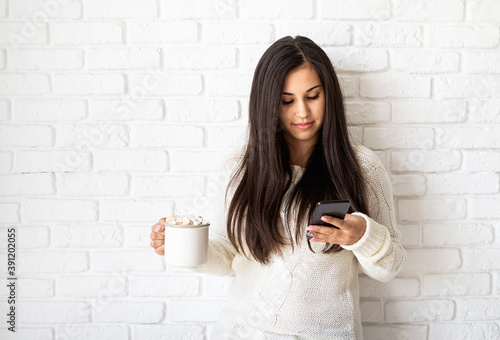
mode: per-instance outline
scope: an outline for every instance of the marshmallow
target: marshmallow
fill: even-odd
[[[203,222],[203,218],[201,216],[183,215],[172,215],[167,217],[166,216],[165,222],[166,224],[181,225],[201,225],[205,222]]]

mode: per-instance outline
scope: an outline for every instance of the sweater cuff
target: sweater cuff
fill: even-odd
[[[356,243],[347,246],[343,245],[342,248],[353,251],[358,258],[358,256],[365,257],[370,257],[374,255],[382,249],[387,241],[390,240],[389,230],[384,226],[378,223],[364,214],[357,212],[352,214],[365,218],[366,224],[366,229],[364,234]]]

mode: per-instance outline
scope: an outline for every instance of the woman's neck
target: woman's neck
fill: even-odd
[[[314,149],[314,145],[312,146],[303,145],[301,146],[295,146],[289,145],[289,147],[290,161],[292,165],[297,165],[302,167],[306,167],[308,161]]]

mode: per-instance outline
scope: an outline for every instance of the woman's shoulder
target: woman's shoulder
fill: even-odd
[[[363,171],[370,172],[379,168],[384,168],[383,164],[379,158],[376,153],[367,147],[362,145],[353,145],[353,149],[356,155],[359,164]]]

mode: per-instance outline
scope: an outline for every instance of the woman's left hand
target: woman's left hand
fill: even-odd
[[[360,216],[350,214],[346,214],[344,220],[325,215],[321,219],[325,222],[335,227],[331,227],[314,225],[309,225],[306,229],[308,233],[313,235],[311,242],[320,242],[343,245],[351,245],[355,243],[364,235],[366,228],[366,222],[364,218]]]

